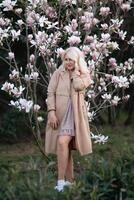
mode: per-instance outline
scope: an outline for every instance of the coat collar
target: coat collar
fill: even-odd
[[[63,75],[63,74],[67,73],[67,72],[63,64],[61,65],[60,65],[59,69],[59,73]]]

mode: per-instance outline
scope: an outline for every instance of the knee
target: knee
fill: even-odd
[[[58,141],[58,147],[61,149],[67,148],[68,146],[68,140],[67,142],[64,138],[60,138],[59,136]]]

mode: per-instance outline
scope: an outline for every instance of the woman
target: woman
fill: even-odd
[[[59,191],[63,191],[64,186],[72,184],[74,180],[73,163],[73,159],[71,154],[71,150],[78,150],[81,155],[85,155],[92,152],[92,148],[91,139],[89,135],[90,132],[89,127],[87,115],[87,111],[84,99],[85,90],[91,83],[90,73],[87,68],[83,53],[76,47],[71,47],[66,50],[62,56],[62,64],[53,74],[50,81],[48,88],[48,96],[47,100],[48,114],[48,119],[46,129],[45,150],[46,154],[50,153],[57,154],[58,168],[58,178],[57,185],[55,188]]]

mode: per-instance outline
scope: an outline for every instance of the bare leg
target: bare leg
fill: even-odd
[[[69,150],[69,143],[71,140],[71,136],[60,136],[58,137],[57,146],[57,152],[58,168],[58,180],[62,180],[60,179],[64,180],[65,179],[65,175],[68,162]]]
[[[66,171],[66,180],[70,182],[73,182],[74,180],[74,171],[73,162],[73,158],[71,152],[72,151],[69,151],[69,155],[68,160]]]

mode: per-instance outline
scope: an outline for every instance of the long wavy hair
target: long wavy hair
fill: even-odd
[[[64,64],[64,60],[66,55],[71,59],[75,61],[75,68],[81,72],[83,73],[87,73],[88,71],[87,64],[85,60],[84,54],[83,53],[79,48],[75,47],[70,47],[64,51],[64,54],[63,52],[61,59],[62,57],[63,66]]]

